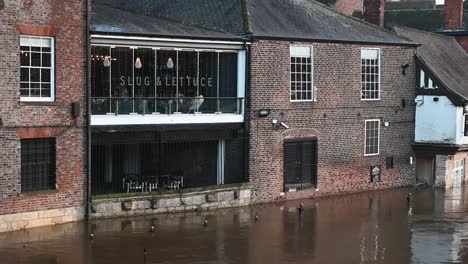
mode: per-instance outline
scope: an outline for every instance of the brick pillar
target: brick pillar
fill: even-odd
[[[463,0],[445,0],[445,30],[460,30],[462,26],[463,22]]]
[[[364,0],[363,9],[364,9],[363,13],[364,17],[365,20],[373,24],[383,27],[384,23],[384,15],[385,1],[383,0]]]

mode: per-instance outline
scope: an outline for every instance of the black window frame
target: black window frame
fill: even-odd
[[[464,136],[467,137],[468,137],[468,114],[464,114]]]
[[[52,190],[56,189],[56,156],[57,152],[56,147],[56,138],[39,138],[35,139],[21,139],[21,192],[23,193]]]

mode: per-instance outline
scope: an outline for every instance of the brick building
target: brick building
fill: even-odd
[[[84,16],[86,8],[84,1],[43,1],[39,8],[36,2],[7,0],[1,8],[2,35],[0,67],[8,65],[0,79],[1,99],[7,106],[0,109],[1,127],[0,189],[0,230],[10,230],[82,219],[88,189],[91,196],[90,217],[129,215],[244,205],[250,203],[326,195],[403,186],[414,183],[411,142],[414,137],[414,121],[415,43],[369,24],[339,14],[312,0],[210,0],[197,1],[175,0],[94,0],[90,28],[86,28]],[[110,195],[129,192],[144,193],[131,199],[105,199]],[[86,48],[90,50],[89,63],[89,88],[85,89]],[[186,188],[182,197],[177,193],[165,200],[156,195]],[[88,91],[89,126],[87,131],[84,116],[86,91]],[[90,161],[88,182],[85,178],[85,160]],[[90,46],[86,47],[86,31],[90,29]],[[89,148],[85,148],[86,130],[90,138]]]
[[[415,66],[413,62],[415,43],[355,19],[338,15],[322,5],[311,1],[276,1],[256,0],[247,3],[254,40],[251,47],[250,74],[250,164],[249,176],[255,187],[258,201],[268,201],[285,198],[291,199],[378,189],[409,185],[414,182],[411,143],[414,137],[414,96]]]
[[[56,0],[33,1],[29,0],[2,0],[0,4],[0,69],[2,73],[0,79],[0,232],[45,225],[73,221],[84,218],[85,172],[85,120],[84,116],[86,67],[86,40],[85,1],[77,0],[64,1]]]

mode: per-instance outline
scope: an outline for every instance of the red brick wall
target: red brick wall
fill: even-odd
[[[458,42],[463,48],[467,53],[468,51],[468,36],[457,36],[456,38]]]
[[[445,0],[445,30],[457,30],[461,29],[463,21],[463,0]]]
[[[415,97],[414,86],[415,82],[414,47],[380,46],[382,58],[382,72],[381,81],[382,101],[360,101],[361,79],[360,52],[363,45],[315,43],[299,43],[283,41],[266,41],[257,41],[252,44],[250,98],[251,96],[250,131],[250,181],[255,184],[257,198],[260,202],[281,199],[280,194],[283,190],[283,143],[285,139],[318,137],[318,191],[309,190],[286,194],[286,198],[291,199],[361,191],[408,185],[414,181],[414,166],[409,164],[409,158],[413,155],[411,143],[414,138],[414,119],[415,111],[412,103]],[[290,55],[289,46],[293,44],[312,45],[314,49],[314,84],[317,90],[317,102],[290,102],[289,98],[290,84]],[[378,119],[390,123],[390,127],[381,127],[380,156],[364,157],[364,119]],[[382,165],[382,183],[370,183],[370,165]],[[271,119],[282,121],[291,127],[288,131],[281,127],[276,131],[272,129]],[[385,157],[394,156],[394,169],[385,169]],[[259,109],[271,109],[270,117],[262,118],[257,116]],[[403,76],[401,66],[407,63],[411,65]],[[406,99],[406,107],[402,108],[401,99]]]
[[[84,202],[84,185],[85,171],[84,167],[85,147],[84,141],[85,129],[84,109],[85,97],[85,42],[86,36],[84,15],[85,11],[85,0],[5,0],[5,7],[0,12],[0,73],[0,117],[4,123],[0,127],[0,215],[40,210],[82,206]],[[56,101],[51,103],[28,103],[20,102],[20,71],[19,40],[21,34],[49,36],[55,37],[55,87]],[[21,149],[20,138],[35,138],[39,137],[56,137],[57,149],[56,173],[59,190],[48,194],[25,195],[21,193]],[[75,120],[70,116],[71,102],[80,102],[82,115]]]

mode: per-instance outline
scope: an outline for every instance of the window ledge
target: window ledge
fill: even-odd
[[[303,188],[297,188],[292,185],[290,186],[285,186],[285,192],[287,193],[291,193],[305,191],[313,189],[316,189],[317,191],[317,186],[313,184],[309,185],[308,185],[301,187]]]
[[[25,192],[20,193],[19,196],[30,196],[47,195],[59,193],[59,190],[55,189],[50,189],[52,190],[43,190],[39,191]]]
[[[56,101],[20,101],[19,104],[21,106],[56,106],[58,105]]]

